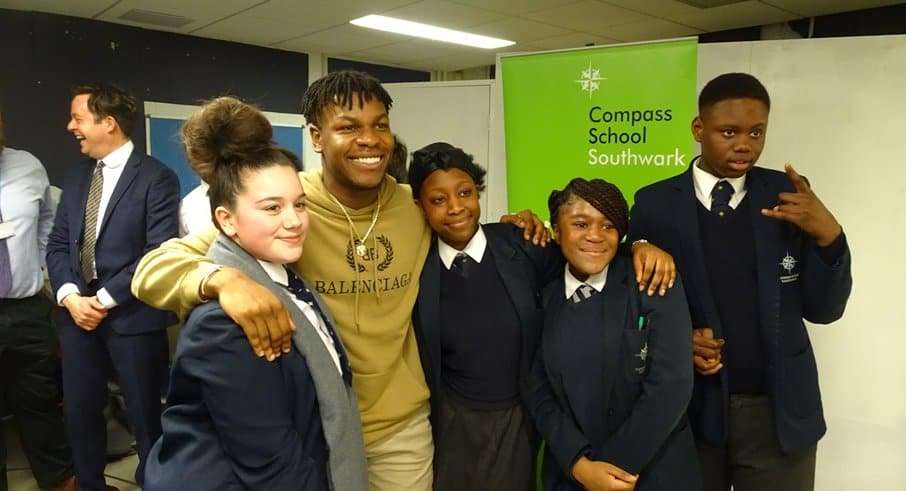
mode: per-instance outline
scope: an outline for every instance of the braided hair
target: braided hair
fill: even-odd
[[[578,177],[571,180],[563,190],[555,190],[551,192],[548,201],[551,223],[556,224],[560,208],[575,198],[579,198],[587,202],[612,222],[617,230],[621,241],[628,231],[629,219],[628,204],[617,186],[600,178],[588,180]]]
[[[326,108],[334,105],[342,107],[352,108],[355,102],[362,106],[374,99],[380,101],[385,107],[388,112],[392,105],[392,98],[377,79],[369,74],[363,72],[348,70],[331,73],[317,80],[310,85],[303,96],[301,111],[307,123],[316,126],[320,126],[322,113]]]

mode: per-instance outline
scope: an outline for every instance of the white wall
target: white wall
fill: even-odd
[[[491,105],[494,82],[489,80],[475,81],[431,82],[384,84],[394,101],[391,120],[392,130],[406,143],[409,154],[426,145],[440,140],[461,148],[474,157],[476,162],[488,169],[486,180],[486,192],[481,194],[482,221],[496,221],[500,216],[499,209],[489,206],[491,190],[505,185],[505,175],[489,164],[491,152],[491,140],[490,127],[492,118]]]
[[[759,165],[781,169],[788,161],[809,178],[816,193],[844,226],[852,252],[854,287],[844,318],[831,326],[809,326],[809,332],[817,355],[828,433],[818,447],[817,490],[861,489],[901,491],[906,489],[906,333],[903,286],[906,282],[906,198],[906,36],[869,37],[710,44],[699,45],[699,86],[725,71],[746,71],[760,78],[773,98],[767,140]]]

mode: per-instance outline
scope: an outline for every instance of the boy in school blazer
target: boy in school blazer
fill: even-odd
[[[696,436],[706,490],[750,489],[805,490],[813,489],[816,444],[826,431],[818,383],[816,361],[803,320],[824,325],[841,318],[852,287],[850,253],[841,227],[804,180],[788,164],[785,173],[754,166],[764,146],[770,102],[766,89],[752,75],[733,73],[719,76],[705,86],[699,97],[699,113],[691,126],[703,152],[686,173],[644,187],[637,193],[630,223],[630,238],[653,240],[673,254],[684,281],[693,324],[695,387],[688,413]]]

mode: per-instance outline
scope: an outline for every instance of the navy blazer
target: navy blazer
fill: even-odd
[[[315,387],[304,357],[294,345],[291,351],[270,362],[254,355],[241,328],[225,314],[218,302],[213,301],[193,309],[181,333],[172,369],[167,408],[162,416],[163,434],[151,450],[145,472],[144,489],[149,491],[192,490],[209,491],[249,489],[258,490],[328,490],[328,452],[323,431]]]
[[[481,225],[487,240],[486,254],[492,254],[500,277],[518,316],[523,332],[520,374],[520,390],[524,395],[527,378],[539,339],[542,322],[540,292],[544,285],[563,271],[563,260],[558,248],[552,243],[545,247],[537,246],[523,239],[521,230],[510,224],[493,223]],[[430,249],[420,279],[419,292],[413,318],[421,359],[426,381],[432,394],[438,394],[442,387],[442,363],[440,297],[440,277],[443,266],[439,256],[436,236]],[[437,401],[432,397],[432,405]]]
[[[777,435],[784,451],[791,452],[814,445],[826,431],[819,389],[816,362],[803,319],[822,324],[833,322],[842,316],[852,287],[851,260],[848,246],[835,264],[826,264],[819,256],[814,241],[794,225],[761,215],[760,210],[778,204],[778,193],[795,191],[785,174],[778,171],[755,167],[747,173],[747,189],[757,260],[758,299],[766,369],[766,389],[772,401]],[[636,195],[630,222],[630,240],[643,238],[652,241],[673,255],[685,283],[688,304],[694,327],[712,327],[716,337],[723,337],[723,329],[710,287],[706,267],[720,267],[708,264],[702,248],[692,167],[687,172],[642,188]],[[714,376],[695,375],[695,386],[689,414],[696,437],[714,446],[723,446],[727,436],[727,411],[728,401],[727,374],[725,369]]]
[[[114,189],[103,217],[96,244],[95,258],[99,289],[104,287],[117,304],[103,321],[119,334],[140,334],[164,329],[175,322],[175,316],[171,313],[152,308],[134,298],[130,290],[131,280],[138,262],[145,253],[156,248],[163,242],[178,235],[179,184],[175,173],[159,161],[135,149],[129,157]],[[54,293],[65,283],[75,283],[83,294],[92,293],[81,277],[80,249],[89,184],[96,164],[96,160],[84,160],[73,167],[65,178],[53,228],[49,237],[46,261]],[[69,313],[64,309],[63,321],[73,323]]]
[[[544,324],[540,349],[533,365],[530,411],[547,445],[543,471],[544,489],[549,490],[581,490],[571,476],[572,466],[583,454],[596,461],[605,461],[640,476],[636,490],[698,490],[701,486],[694,440],[684,415],[692,390],[690,321],[681,280],[663,297],[639,293],[630,258],[618,254],[610,263],[605,287],[600,294],[603,307],[598,321],[580,325],[561,322],[561,313],[568,305],[562,276],[544,289]]]

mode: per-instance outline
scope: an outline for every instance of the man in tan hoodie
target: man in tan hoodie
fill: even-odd
[[[311,245],[293,268],[319,291],[334,316],[349,357],[361,415],[368,462],[369,483],[372,490],[431,490],[433,445],[428,417],[428,390],[424,378],[410,317],[418,294],[418,282],[431,240],[431,232],[413,199],[410,187],[386,178],[386,168],[394,147],[388,113],[393,100],[376,79],[361,72],[344,71],[330,74],[310,84],[302,101],[314,149],[321,154],[322,170],[299,173],[311,217],[308,240]],[[169,241],[142,259],[133,278],[132,291],[138,298],[156,307],[173,310],[184,316],[198,303],[217,297],[226,312],[244,329],[256,354],[272,359],[289,349],[292,327],[277,298],[237,270],[216,265],[203,256],[217,233],[213,227],[203,233]],[[545,241],[544,230],[529,211],[503,219],[521,225],[539,241]]]

